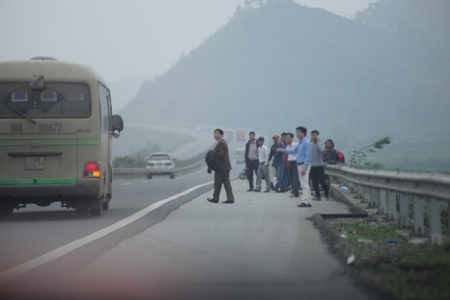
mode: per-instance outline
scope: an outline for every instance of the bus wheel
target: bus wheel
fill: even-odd
[[[0,204],[0,220],[5,219],[6,219],[12,214],[13,210],[13,209],[10,204],[6,201],[1,201]]]
[[[76,215],[79,217],[84,217],[88,216],[89,212],[89,210],[85,208],[77,208],[76,211]]]
[[[101,202],[101,199],[94,199],[91,205],[90,212],[91,216],[100,216],[102,215],[102,211],[103,205]]]
[[[105,202],[104,202],[102,206],[103,211],[105,211],[109,210],[109,200]]]
[[[152,179],[152,174],[147,174],[147,179]]]

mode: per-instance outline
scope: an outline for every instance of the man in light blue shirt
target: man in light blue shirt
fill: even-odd
[[[312,200],[311,193],[309,189],[309,174],[311,166],[311,142],[307,138],[307,130],[304,126],[300,126],[296,128],[296,134],[299,139],[299,142],[295,148],[289,149],[284,149],[278,148],[276,152],[280,152],[290,154],[297,154],[297,163],[298,171],[300,178],[300,184],[302,191],[301,202],[298,207],[312,207]]]

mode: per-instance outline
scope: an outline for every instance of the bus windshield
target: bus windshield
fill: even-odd
[[[46,82],[44,90],[31,90],[28,83],[22,82],[20,83],[0,83],[0,118],[31,118],[35,117],[44,118],[82,118],[89,117],[91,113],[91,101],[89,89],[87,85],[79,83],[52,83]]]

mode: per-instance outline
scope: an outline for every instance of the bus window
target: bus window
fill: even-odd
[[[111,131],[110,116],[111,115],[109,101],[109,90],[101,84],[100,83],[98,84],[99,90],[100,114],[102,132],[106,133],[110,133]]]
[[[41,93],[41,101],[44,102],[56,102],[57,100],[57,93],[54,91],[45,91]]]
[[[23,117],[17,111],[30,117],[53,118],[72,118],[89,117],[91,114],[91,103],[89,87],[87,85],[78,83],[55,83],[47,82],[44,90],[31,90],[26,83],[0,83],[0,118],[19,118]]]
[[[11,95],[11,101],[12,103],[23,102],[28,102],[28,96],[27,92],[18,90],[20,91],[13,92]]]

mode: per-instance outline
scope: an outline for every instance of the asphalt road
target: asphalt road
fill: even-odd
[[[59,204],[55,203],[48,207],[40,207],[33,205],[28,205],[25,209],[15,210],[9,219],[0,223],[0,273],[10,268],[63,245],[83,237],[105,227],[115,223],[160,200],[177,194],[197,185],[213,181],[213,176],[206,173],[206,167],[194,173],[170,179],[163,176],[156,176],[151,180],[143,179],[125,180],[113,180],[113,198],[110,204],[111,208],[98,218],[92,217],[85,218],[77,217],[73,209],[61,208]],[[205,150],[205,142],[214,143],[213,134],[202,132],[196,140],[182,147],[174,152],[185,156],[189,151],[193,155]],[[235,177],[244,165],[235,165],[231,175]],[[232,141],[229,145],[232,160],[234,158],[234,149],[237,144]],[[189,197],[193,200],[203,189],[192,193]]]
[[[77,217],[73,209],[60,208],[57,202],[48,207],[40,207],[31,204],[26,208],[14,212],[10,218],[5,221],[0,222],[0,236],[1,240],[0,247],[0,273],[10,268],[56,248],[85,236],[121,220],[157,201],[179,193],[199,184],[211,181],[212,177],[204,169],[192,174],[170,179],[166,177],[155,177],[151,180],[142,179],[128,180],[114,180],[113,185],[113,197],[111,201],[110,210],[103,212],[102,217]],[[191,199],[196,196],[202,191],[192,193]]]
[[[150,212],[137,221],[91,241],[60,256],[53,249],[110,225],[118,224],[125,217],[117,217],[115,213],[131,216],[132,212],[120,206],[99,218],[77,219],[61,212],[58,220],[47,220],[48,212],[41,212],[42,217],[30,220],[19,214],[10,221],[2,223],[2,236],[4,226],[20,225],[21,231],[30,231],[20,242],[10,234],[8,241],[16,246],[5,247],[2,242],[2,266],[6,263],[11,264],[6,257],[15,260],[25,251],[17,251],[20,247],[28,253],[28,259],[47,253],[55,257],[44,263],[37,261],[25,264],[28,271],[5,282],[4,275],[9,271],[0,273],[0,295],[4,298],[82,299],[347,299],[371,300],[376,298],[367,290],[360,288],[355,280],[347,276],[343,267],[333,256],[308,217],[315,213],[344,213],[348,210],[344,204],[333,201],[315,202],[313,208],[301,209],[296,207],[298,199],[287,198],[287,194],[246,193],[247,186],[240,181],[233,181],[236,203],[232,205],[208,203],[205,198],[212,193],[208,184],[193,192],[177,198]],[[145,181],[118,181],[114,184],[121,191],[116,193],[136,209],[143,208],[159,199],[144,196],[149,190],[150,184]],[[175,193],[208,180],[200,173],[175,180],[154,181],[153,189],[179,189]],[[136,204],[142,198],[146,198],[146,203]],[[22,228],[28,224],[28,230]],[[68,220],[61,220],[64,215]]]
[[[195,173],[171,179],[167,177],[155,177],[151,179],[114,180],[111,208],[100,217],[76,217],[75,212],[55,205],[45,208],[30,206],[13,214],[9,220],[0,223],[0,296],[21,298],[70,299],[269,299],[373,299],[357,287],[354,282],[344,274],[344,270],[328,251],[318,232],[307,219],[312,212],[298,211],[295,205],[296,199],[288,199],[285,193],[282,203],[275,192],[260,199],[246,190],[248,186],[238,181],[233,182],[237,202],[231,206],[209,204],[205,199],[211,192],[213,177],[203,169]],[[328,205],[325,209],[342,212],[347,208]],[[234,165],[232,176],[236,177],[243,165]],[[238,147],[242,147],[242,143],[231,142],[229,152]],[[164,198],[168,202],[158,207],[150,205],[159,205]],[[135,218],[143,210],[147,211]]]

